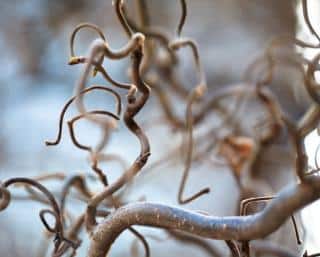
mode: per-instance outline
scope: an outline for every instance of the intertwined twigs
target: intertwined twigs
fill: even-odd
[[[318,85],[315,75],[319,68],[320,54],[309,60],[293,51],[281,57],[276,51],[279,47],[293,44],[305,48],[320,49],[320,38],[309,19],[307,0],[303,0],[303,14],[309,30],[318,39],[318,44],[312,44],[284,36],[273,40],[262,56],[249,66],[245,75],[246,81],[238,85],[213,91],[208,88],[197,44],[191,39],[181,36],[187,13],[186,0],[180,0],[181,14],[174,37],[160,29],[152,26],[147,1],[143,0],[136,0],[137,19],[131,18],[123,0],[115,0],[114,5],[116,14],[128,39],[127,43],[119,49],[111,48],[101,29],[94,24],[84,23],[75,28],[70,37],[70,65],[84,64],[84,68],[75,88],[74,94],[63,107],[60,115],[58,133],[55,140],[45,142],[49,146],[57,145],[61,140],[65,115],[70,105],[75,104],[79,113],[67,122],[71,140],[76,147],[89,153],[89,159],[91,166],[103,188],[97,192],[87,185],[88,175],[77,174],[68,176],[63,173],[49,174],[36,178],[15,178],[4,181],[0,187],[0,210],[4,210],[12,200],[8,187],[13,184],[23,185],[31,198],[51,207],[40,211],[40,218],[49,234],[54,236],[54,249],[52,255],[56,257],[69,253],[74,256],[81,242],[80,233],[81,228],[85,227],[90,236],[89,257],[105,257],[113,243],[122,232],[127,229],[143,243],[146,257],[150,255],[150,249],[145,237],[131,226],[136,225],[151,226],[168,230],[171,237],[183,242],[192,242],[213,255],[218,255],[217,251],[197,236],[225,241],[233,256],[247,256],[263,254],[272,254],[278,256],[297,256],[276,245],[261,241],[251,243],[249,241],[265,237],[281,227],[288,218],[292,217],[297,243],[301,243],[294,214],[320,197],[320,180],[318,176],[319,166],[309,169],[304,144],[305,137],[318,126],[320,115]],[[210,192],[209,186],[188,197],[184,197],[184,190],[193,163],[210,160],[210,155],[214,148],[231,170],[239,188],[241,204],[239,216],[229,217],[216,217],[206,214],[148,202],[126,204],[124,188],[129,187],[130,183],[145,166],[151,153],[149,140],[143,127],[135,119],[142,109],[149,109],[146,105],[152,91],[158,100],[166,122],[174,131],[183,133],[184,138],[182,146],[169,153],[166,158],[159,161],[158,165],[180,155],[180,149],[184,150],[184,167],[182,179],[179,185],[177,199],[179,204],[186,204]],[[260,193],[264,181],[258,181],[253,175],[253,168],[261,152],[261,148],[272,145],[283,130],[288,134],[295,153],[295,173],[298,183],[285,189],[275,196],[250,197]],[[269,87],[278,65],[293,66],[300,71],[304,79],[304,86],[312,101],[308,110],[297,123],[284,111]],[[130,133],[136,137],[140,144],[140,152],[132,164],[127,164],[123,156],[103,152],[118,122],[123,122]],[[266,114],[262,119],[263,129],[257,129],[256,133],[246,134],[241,130],[240,106],[251,98],[256,99]],[[184,47],[190,48],[194,60],[198,82],[191,90],[181,82],[177,74],[180,59],[177,50]],[[74,127],[82,118],[101,127],[103,134],[97,146],[83,145],[77,138]],[[108,73],[103,64],[105,58],[116,59],[131,58],[128,83],[115,81]],[[84,98],[92,91],[106,92],[114,97],[116,105],[114,112],[100,109],[89,110],[85,107]],[[77,56],[74,49],[76,36],[79,31],[86,28],[96,31],[100,37],[90,44],[88,56]],[[86,206],[86,211],[75,218],[68,213],[67,197],[73,186],[77,191],[76,195]],[[115,181],[109,182],[106,172],[98,165],[102,162],[117,161],[122,164],[123,174]],[[40,181],[56,179],[63,181],[59,202],[55,197]],[[247,205],[250,201],[270,201],[264,209],[255,214],[247,214]],[[108,82],[109,86],[99,85],[86,86],[90,73],[101,76]],[[179,98],[186,106],[184,119],[176,114],[175,98]],[[213,112],[221,116],[221,123],[215,127],[206,124],[206,120]],[[227,108],[221,103],[235,98],[235,108]],[[202,134],[195,136],[194,132],[199,126],[208,127]],[[55,221],[53,227],[47,220],[47,215],[51,215]],[[121,99],[121,91],[126,91],[126,100]],[[229,132],[221,136],[219,132],[225,129]],[[304,256],[317,256],[308,254],[306,250]],[[99,223],[101,216],[105,220]],[[41,195],[33,188],[40,190]]]

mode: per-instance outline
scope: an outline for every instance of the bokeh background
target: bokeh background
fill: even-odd
[[[103,28],[110,45],[116,48],[124,44],[126,39],[114,12],[111,0],[27,0],[0,0],[0,122],[0,179],[17,176],[34,176],[48,172],[90,172],[87,155],[74,147],[65,128],[61,144],[56,147],[46,147],[44,141],[55,137],[57,130],[59,113],[64,102],[72,95],[74,86],[80,73],[80,67],[68,66],[69,52],[69,39],[72,29],[81,22],[92,22]],[[200,54],[206,74],[209,87],[216,88],[241,82],[245,69],[265,48],[272,38],[283,34],[296,35],[312,41],[301,21],[301,1],[285,0],[281,1],[273,0],[206,0],[194,1],[188,0],[188,17],[183,34],[196,40],[200,48]],[[43,228],[38,218],[39,204],[23,199],[24,194],[23,190],[15,189],[17,200],[13,202],[7,210],[0,214],[0,256],[36,256],[43,243]],[[232,215],[234,211],[238,192],[228,167],[210,167],[201,164],[192,174],[187,192],[191,192],[210,183],[213,193],[187,206],[187,208],[204,210],[216,215]],[[177,158],[174,162],[142,173],[128,195],[128,200],[136,200],[143,195],[149,200],[175,205],[177,188],[182,172],[182,160]],[[308,100],[301,88],[301,80],[294,70],[281,68],[274,83],[274,89],[285,109],[293,116],[298,118],[308,106]],[[273,183],[275,190],[292,181],[292,168],[287,168],[293,159],[289,148],[279,143],[270,155],[266,155],[264,173],[271,177],[276,174],[282,178]],[[166,0],[161,1],[149,0],[152,24],[160,26],[173,35],[180,13],[178,1]],[[181,142],[181,135],[172,133],[167,126],[153,126],[148,132],[152,148],[151,164]],[[106,151],[121,154],[130,162],[134,160],[137,154],[138,144],[121,124],[112,137]],[[309,232],[307,240],[309,252],[320,250],[318,233],[320,224],[317,218],[320,209],[314,203],[303,215]],[[170,240],[163,241],[151,240],[152,249],[166,249],[172,257],[181,254],[188,257],[197,254],[206,255],[194,247],[179,244]],[[76,129],[82,143],[94,142],[98,141],[100,130],[88,123],[82,121]],[[107,70],[118,81],[126,81],[127,61],[106,61]],[[133,237],[125,233],[118,240],[112,250],[112,256],[129,255]],[[91,41],[97,36],[92,31],[83,31],[77,36],[76,51],[85,54]],[[147,108],[137,120],[147,123],[151,117],[155,118],[162,116],[155,98],[151,98]],[[113,108],[111,98],[106,101],[106,96],[99,94],[91,94],[86,101],[89,107]],[[192,87],[193,62],[187,53],[180,72],[187,87]],[[310,10],[315,27],[319,28],[319,0],[310,0]],[[319,140],[315,132],[306,142],[309,153],[312,159]],[[121,167],[111,164],[105,167],[111,179],[116,178],[121,171]],[[71,200],[75,212],[83,211],[84,206],[79,202]],[[79,256],[85,256],[87,246],[85,242],[79,251]],[[145,229],[146,233],[158,233],[158,237],[166,238],[161,232]],[[227,251],[222,243],[215,242],[220,252]],[[91,81],[102,85],[103,81],[99,76]],[[128,8],[133,16],[132,1],[128,0]],[[53,190],[59,190],[59,184],[51,183]],[[72,109],[68,112],[68,118],[74,114],[76,110]],[[153,256],[161,256],[160,251],[154,251]],[[184,106],[179,106],[177,111],[183,113]],[[139,256],[144,253],[139,245]],[[281,158],[274,158],[280,154]]]

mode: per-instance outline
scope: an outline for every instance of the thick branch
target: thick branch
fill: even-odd
[[[120,208],[109,216],[93,231],[89,251],[89,257],[105,257],[112,244],[116,239],[124,230],[133,225],[139,225],[179,230],[208,238],[224,240],[252,240],[262,238],[268,235],[276,230],[296,211],[316,200],[320,197],[320,177],[316,176],[309,176],[303,184],[298,184],[287,188],[280,192],[278,196],[261,212],[257,214],[248,216],[237,216],[221,217],[207,216],[177,208],[153,203],[134,203]]]

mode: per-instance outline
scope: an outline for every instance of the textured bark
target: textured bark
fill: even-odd
[[[320,195],[320,178],[316,176],[306,179],[306,183],[289,187],[285,189],[261,212],[257,214],[243,217],[239,216],[229,217],[212,217],[181,209],[160,204],[142,203],[129,204],[119,209],[106,218],[101,224],[97,226],[91,237],[91,243],[88,257],[105,257],[115,239],[119,236],[122,231],[133,225],[140,225],[180,230],[204,237],[223,240],[251,240],[263,238],[270,234],[280,227],[288,218],[291,214],[318,199]]]

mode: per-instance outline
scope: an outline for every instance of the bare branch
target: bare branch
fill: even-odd
[[[208,238],[224,240],[252,240],[262,238],[277,230],[287,219],[293,213],[320,198],[320,178],[317,176],[311,176],[306,179],[305,183],[291,186],[281,191],[275,199],[261,212],[257,214],[243,217],[239,216],[229,217],[214,217],[202,215],[197,213],[184,210],[159,204],[147,203],[134,203],[120,208],[105,219],[103,223],[99,224],[93,232],[88,257],[105,257],[114,241],[122,231],[133,225],[138,225],[175,229]]]

